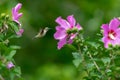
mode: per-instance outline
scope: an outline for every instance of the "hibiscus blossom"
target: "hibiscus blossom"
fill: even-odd
[[[104,47],[107,48],[108,48],[109,43],[110,44],[114,46],[116,45],[120,45],[120,30],[119,25],[120,27],[120,21],[116,18],[115,18],[111,20],[109,24],[103,24],[101,27],[103,30],[104,31],[102,40],[104,43]]]
[[[54,38],[58,40],[59,40],[58,45],[58,49],[61,49],[64,45],[68,43],[69,44],[70,44],[74,41],[73,40],[76,36],[79,30],[83,29],[82,28],[79,24],[78,22],[76,25],[76,20],[75,20],[73,15],[71,15],[67,17],[67,20],[63,19],[60,17],[59,17],[55,20],[57,24],[58,22],[58,26],[56,26],[56,33],[54,34]],[[74,30],[75,30],[77,31],[74,32],[70,32]]]

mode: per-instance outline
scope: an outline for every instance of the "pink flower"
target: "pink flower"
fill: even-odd
[[[8,62],[7,64],[7,68],[9,69],[15,66],[14,65],[12,62]]]
[[[120,45],[120,30],[119,25],[120,27],[120,21],[116,18],[115,18],[111,20],[109,24],[104,24],[100,27],[102,28],[104,32],[103,34],[104,38],[103,36],[102,40],[104,43],[105,48],[108,48],[108,45],[111,44],[114,46],[116,45]]]
[[[18,22],[19,19],[22,15],[22,13],[18,13],[19,10],[21,9],[22,5],[23,4],[19,3],[13,8],[12,9],[12,17],[13,21],[17,22],[21,27],[21,25],[19,21]]]
[[[23,4],[19,3],[13,8],[12,9],[12,17],[13,21],[14,21],[20,25],[18,26],[21,26],[20,21],[19,23],[19,19],[22,15],[22,13],[18,13],[19,10],[21,9],[22,5]],[[19,27],[19,31],[15,33],[19,36],[21,36],[24,31],[24,29],[23,29],[20,27]]]
[[[24,31],[25,30],[21,28],[19,31],[20,32],[15,33],[19,36],[23,36],[22,35]]]
[[[67,20],[63,19],[60,17],[58,17],[55,21],[60,25],[56,26],[56,33],[54,34],[54,38],[58,40],[59,40],[58,45],[58,49],[61,49],[64,45],[68,43],[69,44],[71,44],[72,43],[74,38],[76,37],[77,33],[78,32],[70,33],[69,35],[68,31],[75,29],[79,30],[78,31],[82,29],[82,28],[79,24],[78,22],[76,25],[76,21],[73,16],[73,15],[71,15],[67,17]]]

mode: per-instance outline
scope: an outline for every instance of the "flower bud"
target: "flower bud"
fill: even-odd
[[[15,66],[12,62],[8,62],[7,64],[7,68],[10,69]]]
[[[9,19],[9,15],[6,15],[5,18],[7,21]]]
[[[4,13],[2,13],[1,16],[2,19],[5,19],[6,14]]]

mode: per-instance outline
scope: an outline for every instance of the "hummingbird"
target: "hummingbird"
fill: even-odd
[[[38,38],[40,38],[44,37],[50,28],[46,27],[41,29],[40,29],[38,33],[34,38],[33,36],[33,39]]]

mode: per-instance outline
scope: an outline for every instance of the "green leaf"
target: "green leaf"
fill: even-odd
[[[67,48],[68,47],[72,50],[77,50],[76,47],[70,44],[67,44]]]
[[[87,42],[87,44],[96,49],[101,45],[95,42]]]
[[[113,72],[109,69],[107,69],[106,72],[108,73]]]
[[[11,60],[16,53],[16,50],[12,50],[9,54],[9,55],[5,57],[9,60]]]
[[[14,68],[10,70],[10,80],[23,80],[21,77],[21,72],[20,67],[16,66]],[[21,79],[16,79],[19,78]]]
[[[73,52],[72,54],[75,59],[77,59],[81,58],[80,54],[77,52]]]
[[[8,37],[8,39],[19,38],[21,37],[19,36],[15,34],[16,35],[10,35],[12,36]]]
[[[92,62],[90,62],[86,64],[88,70],[92,70],[94,67],[94,63]]]
[[[105,64],[110,63],[110,61],[111,61],[109,57],[104,57],[103,59],[102,57],[102,62]]]
[[[21,71],[20,67],[16,66],[18,67],[15,67],[14,71],[19,78],[21,75]]]
[[[0,41],[3,41],[4,36],[1,32],[0,35]]]
[[[0,48],[1,54],[6,54],[8,52],[6,51],[10,51],[9,50],[5,44],[1,42],[0,43]]]
[[[11,45],[10,48],[15,49],[20,49],[22,47],[15,45]]]
[[[73,59],[73,64],[78,68],[80,63],[83,62],[79,60],[81,59],[75,59],[74,61]]]
[[[16,22],[12,21],[8,23],[12,30],[16,32],[20,31],[19,30],[18,24]]]
[[[19,80],[25,80],[22,78],[18,78],[20,79],[16,79]]]
[[[82,56],[77,52],[73,52],[72,54],[74,58],[73,63],[77,68],[78,68],[80,64],[83,60]]]

